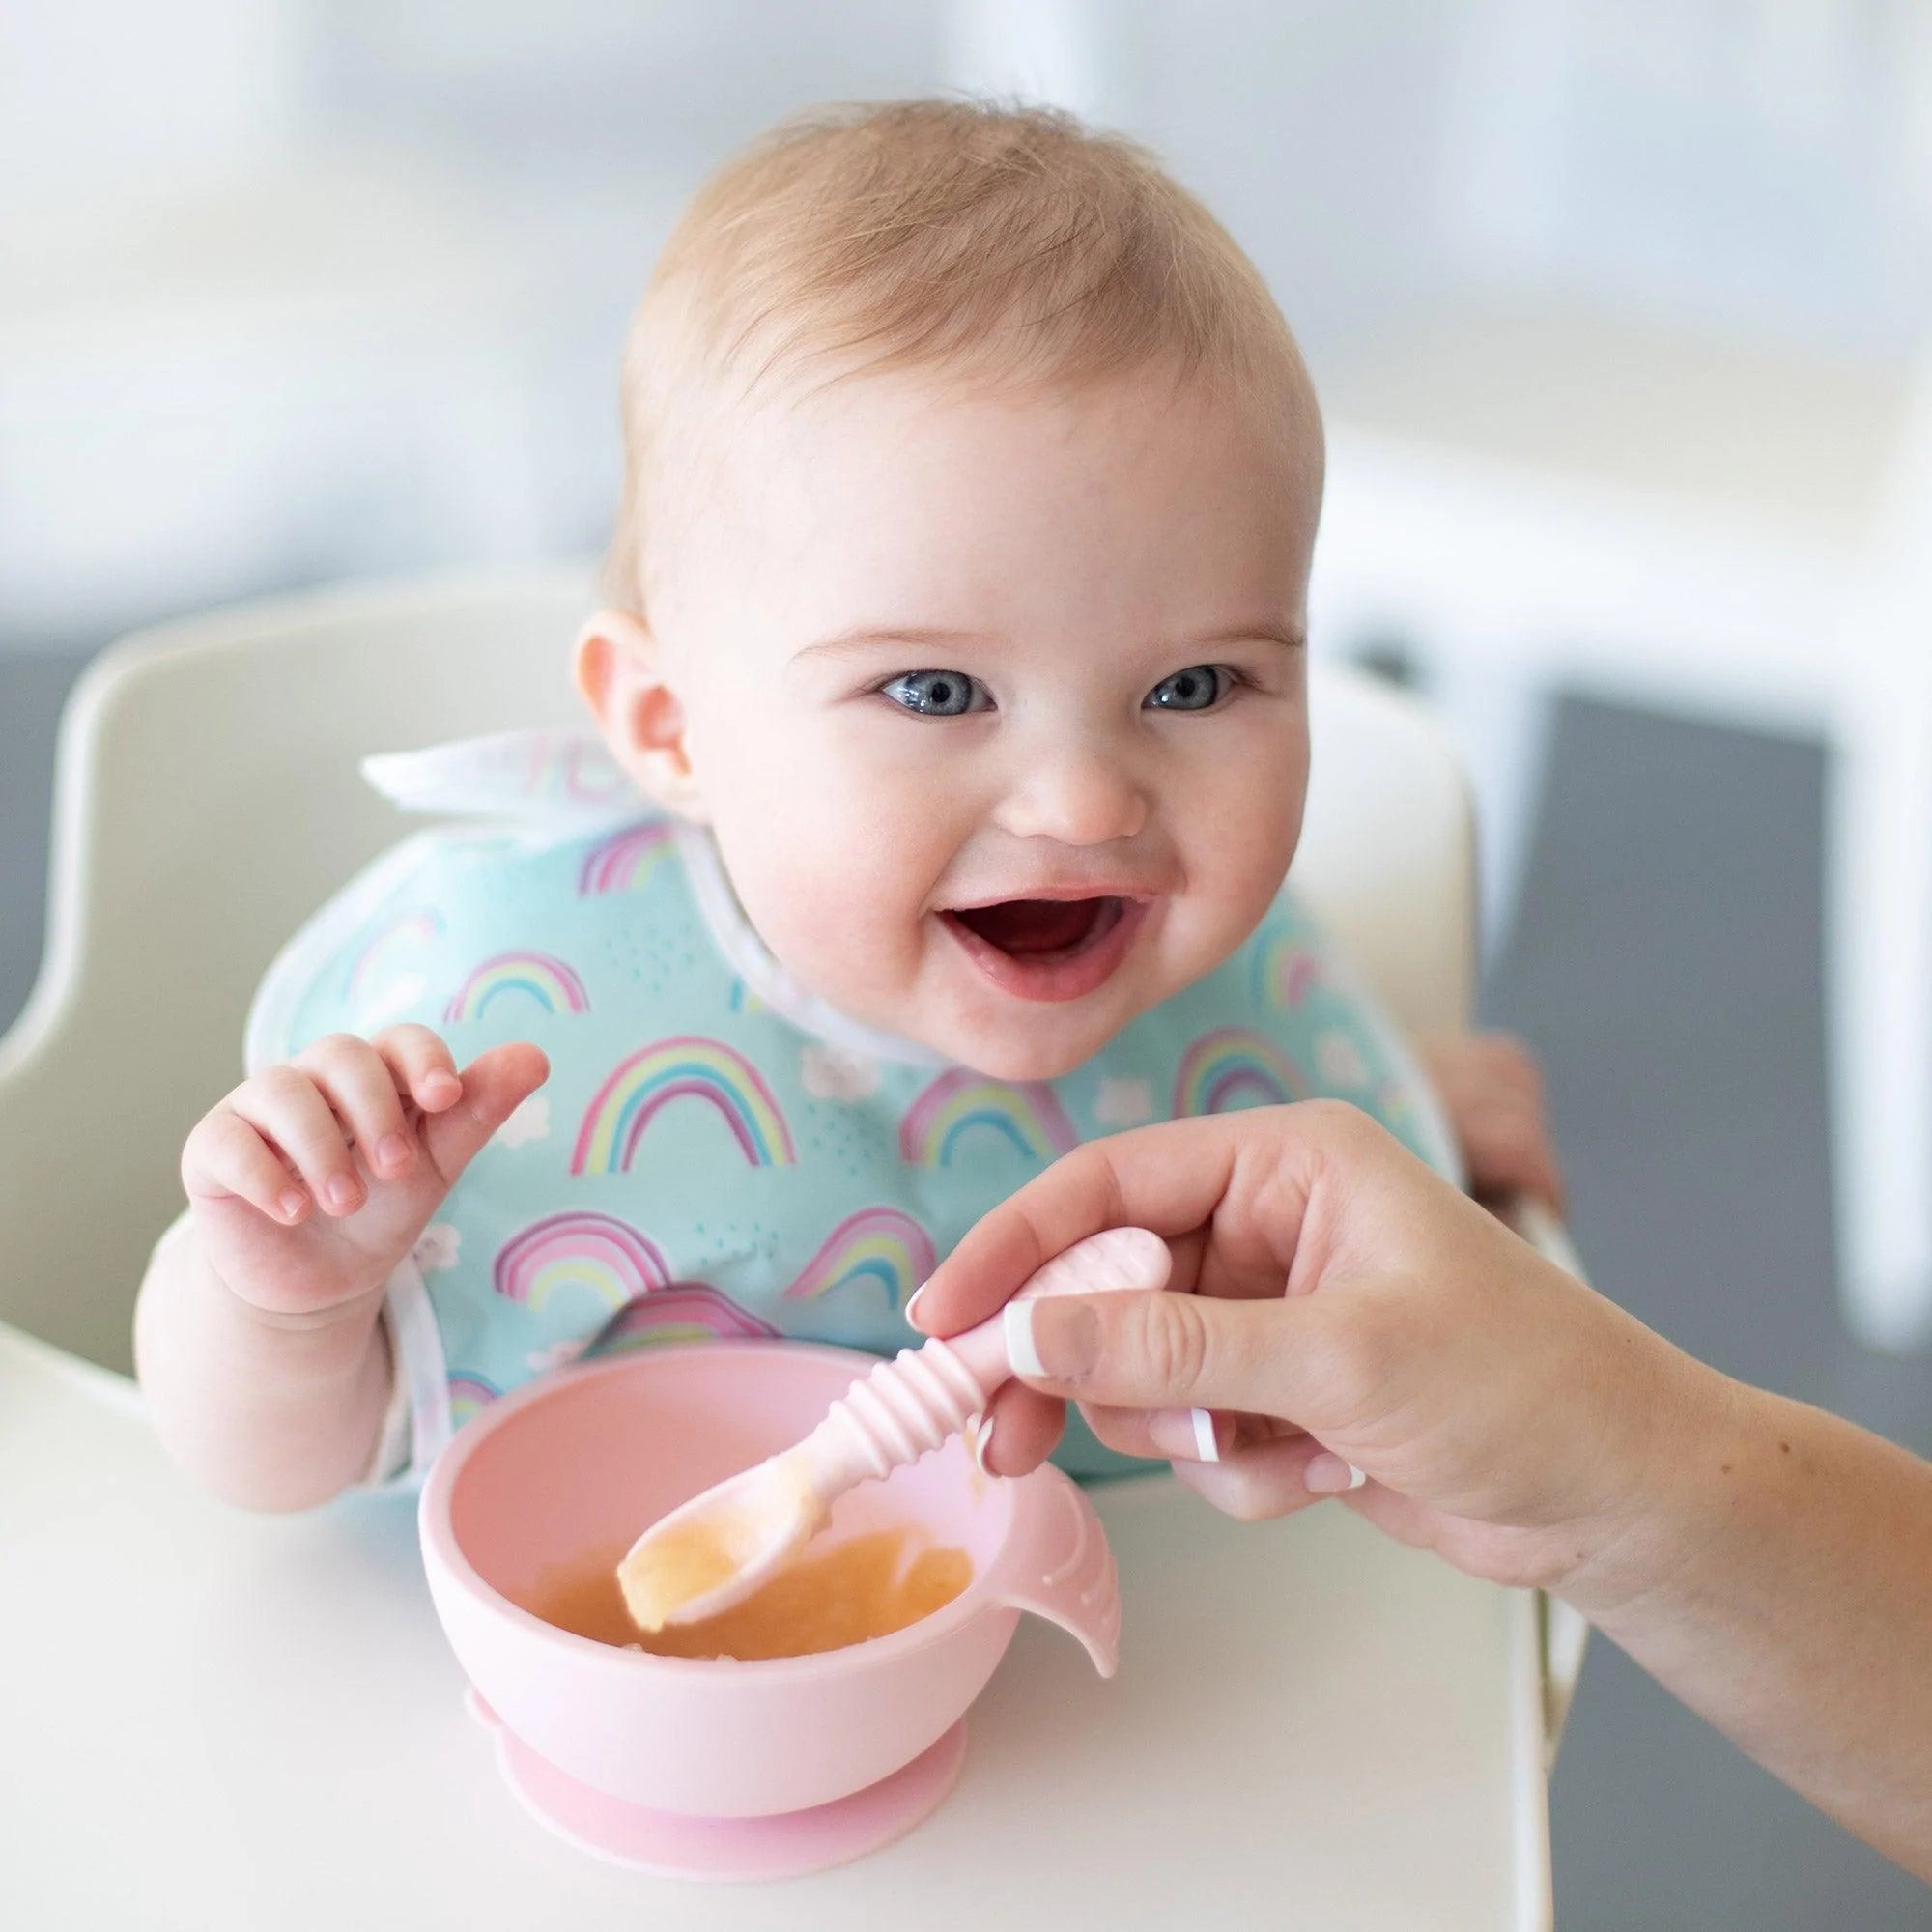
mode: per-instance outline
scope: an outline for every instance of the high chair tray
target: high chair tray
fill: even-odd
[[[1126,1600],[1122,1670],[1103,1684],[1067,1637],[1028,1621],[971,1716],[965,1765],[952,1795],[911,1835],[861,1861],[806,1881],[706,1887],[655,1880],[597,1862],[532,1825],[500,1781],[430,1609],[406,1499],[360,1497],[305,1518],[253,1519],[203,1498],[164,1463],[128,1384],[0,1326],[0,1735],[6,1922],[156,1932],[335,1932],[347,1924],[793,1931],[804,1925],[956,1932],[1094,1923],[1115,1928],[1544,1928],[1549,1920],[1544,1693],[1536,1600],[1465,1580],[1326,1503],[1285,1524],[1242,1525],[1220,1519],[1165,1478],[1115,1486],[1100,1495]]]

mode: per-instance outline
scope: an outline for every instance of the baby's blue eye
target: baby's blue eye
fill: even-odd
[[[1199,711],[1212,708],[1224,695],[1231,681],[1228,673],[1219,667],[1203,665],[1186,668],[1164,679],[1147,695],[1143,707],[1186,711]]]
[[[952,717],[991,708],[990,693],[975,678],[953,670],[921,670],[902,674],[880,688],[882,695],[915,715],[929,717]]]

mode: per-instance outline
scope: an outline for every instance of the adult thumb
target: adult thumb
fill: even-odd
[[[443,1111],[424,1117],[423,1129],[426,1150],[438,1172],[450,1186],[513,1112],[549,1075],[549,1064],[543,1053],[533,1045],[519,1042],[488,1049],[461,1071],[461,1098]]]
[[[1167,1292],[1138,1292],[1009,1302],[1003,1317],[1009,1363],[1018,1378],[1046,1392],[1084,1403],[1146,1409],[1180,1407],[1235,1410],[1293,1420],[1305,1378],[1295,1333],[1308,1324],[1308,1298],[1231,1299]]]

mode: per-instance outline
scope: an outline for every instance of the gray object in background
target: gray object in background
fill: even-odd
[[[1870,1356],[1843,1338],[1833,1296],[1819,903],[1824,759],[1817,748],[1573,702],[1561,707],[1515,943],[1486,989],[1486,1018],[1521,1031],[1540,1049],[1574,1193],[1570,1222],[1596,1285],[1662,1332],[1723,1370],[1838,1410],[1924,1453],[1932,1449],[1932,1360]],[[1804,1804],[1679,1705],[1606,1640],[1592,1644],[1550,1792],[1557,1925],[1567,1932],[1656,1927],[1805,1932],[1830,1924],[1890,1932],[1932,1925],[1932,1894]]]

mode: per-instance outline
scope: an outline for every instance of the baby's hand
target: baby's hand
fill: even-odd
[[[1560,1211],[1564,1207],[1565,1188],[1545,1108],[1541,1075],[1533,1056],[1521,1042],[1504,1034],[1441,1034],[1420,1043],[1420,1056],[1444,1104],[1467,1168],[1470,1189],[1477,1197],[1492,1204],[1520,1191],[1536,1195]]]
[[[182,1174],[206,1262],[234,1293],[271,1315],[314,1316],[379,1289],[412,1245],[466,1166],[513,1111],[548,1075],[548,1063],[535,1046],[510,1043],[482,1053],[459,1077],[446,1044],[425,1027],[403,1024],[367,1039],[333,1034],[242,1084],[198,1122],[183,1150]]]

